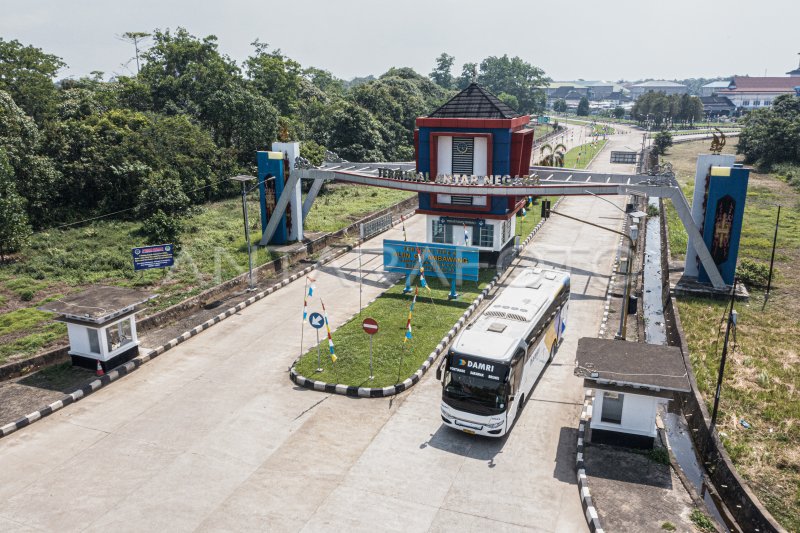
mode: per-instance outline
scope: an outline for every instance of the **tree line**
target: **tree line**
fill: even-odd
[[[104,80],[101,71],[79,79],[54,80],[65,65],[61,58],[32,45],[0,39],[0,228],[0,256],[20,248],[32,231],[111,213],[141,219],[150,238],[163,241],[179,232],[180,217],[193,205],[234,195],[237,189],[226,178],[237,173],[255,173],[255,151],[269,149],[273,141],[301,140],[301,154],[315,164],[321,164],[327,149],[350,161],[412,160],[414,120],[434,110],[474,79],[524,113],[543,108],[544,72],[516,57],[488,57],[479,64],[465,64],[460,78],[450,75],[453,58],[443,53],[429,77],[408,68],[390,68],[385,74],[345,82],[324,69],[304,66],[265,43],[255,40],[252,54],[240,64],[220,52],[216,36],[197,37],[182,28],[125,34],[136,38],[137,73]],[[150,46],[140,50],[145,39]]]
[[[642,125],[649,122],[659,128],[670,128],[678,124],[690,126],[704,118],[704,108],[700,98],[686,94],[680,95],[667,95],[662,92],[649,92],[640,96],[635,102],[631,110],[631,117]]]

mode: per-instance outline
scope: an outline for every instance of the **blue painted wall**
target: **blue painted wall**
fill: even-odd
[[[267,208],[266,201],[266,178],[269,176],[275,176],[275,199],[277,200],[283,192],[284,185],[283,166],[283,159],[269,159],[269,152],[263,151],[258,151],[257,156],[258,178],[259,184],[261,215],[261,227],[263,231],[267,226],[270,215]],[[287,244],[287,230],[286,215],[284,214],[269,244]]]
[[[732,285],[734,280],[744,212],[749,174],[749,169],[733,167],[729,176],[710,176],[703,233],[703,238],[709,250],[715,257],[714,242],[714,236],[716,228],[716,219],[718,210],[733,203],[733,220],[731,224],[726,257],[722,258],[716,257],[715,261],[726,284]],[[699,272],[698,281],[705,283],[711,282],[707,273],[701,264]]]

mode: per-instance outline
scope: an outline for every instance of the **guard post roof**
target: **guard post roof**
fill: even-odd
[[[584,337],[578,340],[575,375],[600,384],[605,384],[656,391],[662,390],[684,392],[690,392],[688,375],[680,348],[672,346],[666,346],[606,339]]]
[[[47,303],[39,307],[40,310],[58,313],[66,320],[96,324],[102,324],[114,318],[134,311],[136,306],[156,297],[142,291],[121,287],[99,286],[93,286],[79,293],[73,294]]]
[[[509,362],[519,347],[524,346],[525,340],[548,309],[548,303],[555,299],[564,286],[568,284],[569,274],[561,270],[544,268],[526,268],[510,282],[508,287],[502,291],[487,309],[459,335],[453,344],[453,350],[460,355],[479,357],[483,359],[501,362]]]

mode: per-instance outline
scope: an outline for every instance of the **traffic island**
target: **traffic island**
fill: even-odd
[[[477,310],[505,273],[500,272],[492,276],[492,272],[484,270],[476,286],[469,282],[462,285],[460,300],[448,301],[449,285],[435,279],[428,282],[431,292],[420,288],[417,303],[421,306],[428,302],[423,324],[427,333],[425,338],[417,336],[417,320],[412,320],[412,340],[403,345],[406,321],[412,296],[403,294],[404,283],[399,283],[368,304],[367,308],[350,318],[347,323],[336,330],[333,338],[337,357],[336,364],[331,361],[325,334],[321,332],[320,356],[314,346],[296,360],[290,368],[289,377],[298,386],[318,391],[355,397],[376,398],[391,396],[407,390],[419,381]],[[369,381],[369,339],[361,325],[364,318],[377,319],[384,341],[383,352],[385,359],[380,363],[383,373],[378,375],[377,338],[373,339],[373,372],[376,378]],[[344,341],[354,340],[356,353],[347,365],[343,365]],[[524,248],[529,244],[547,220],[538,221],[519,247]],[[552,205],[557,208],[563,198],[558,198]],[[319,358],[323,372],[317,372]],[[419,308],[415,307],[413,316],[417,317]],[[387,306],[392,302],[391,313]],[[400,367],[400,355],[404,361]],[[442,338],[435,344],[439,334]],[[398,300],[404,303],[398,306]],[[447,329],[446,324],[453,324]]]
[[[312,348],[296,361],[290,371],[290,377],[297,385],[319,391],[357,397],[385,397],[400,393],[416,384],[471,316],[495,285],[500,275],[491,270],[483,270],[478,282],[463,282],[459,300],[447,300],[451,285],[435,280],[427,281],[428,289],[419,287],[411,321],[411,339],[406,338],[408,315],[414,294],[403,294],[404,282],[399,282],[338,328],[332,337],[335,348],[336,362],[331,359],[326,329],[320,328],[320,344],[315,347],[317,338],[313,336]],[[361,324],[365,318],[375,319],[380,329],[373,335],[367,334]],[[372,373],[374,377],[370,381],[370,336],[372,340]],[[306,336],[315,335],[311,326],[306,326]]]

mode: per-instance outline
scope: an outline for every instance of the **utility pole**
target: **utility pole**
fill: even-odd
[[[715,428],[723,378],[727,355],[729,338],[731,327],[736,326],[737,318],[737,314],[734,308],[735,297],[738,278],[734,277],[734,282],[731,294],[730,307],[724,340],[721,359],[720,363],[711,419],[710,430],[709,436],[711,437]]]
[[[767,288],[765,295],[765,305],[768,298],[769,298],[771,287],[771,282],[773,274],[774,260],[779,226],[781,207],[778,203],[778,208],[774,234],[772,250],[771,255],[770,265]]]
[[[256,177],[247,175],[238,175],[228,179],[240,182],[242,187],[242,205],[248,254],[249,279],[247,292],[251,292],[255,290],[253,278],[251,245],[249,229],[249,221],[246,201],[248,192],[254,190],[258,185],[258,183],[252,188],[248,190],[247,183],[257,179]]]

